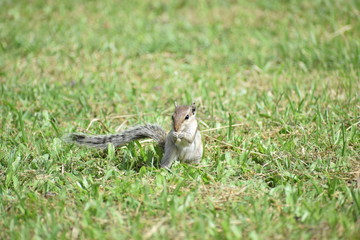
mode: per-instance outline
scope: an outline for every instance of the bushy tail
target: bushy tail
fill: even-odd
[[[163,150],[164,148],[166,136],[166,132],[160,126],[151,124],[145,124],[147,125],[136,126],[117,134],[103,135],[89,135],[82,133],[71,133],[67,135],[63,138],[65,142],[75,143],[79,145],[87,146],[88,147],[104,149],[108,147],[106,146],[111,143],[115,146],[118,146],[126,144],[132,141],[146,138],[150,138],[156,141]]]

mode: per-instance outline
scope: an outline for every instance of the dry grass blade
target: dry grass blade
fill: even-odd
[[[359,121],[355,123],[350,125],[346,130],[348,131],[349,130],[354,126],[358,127],[359,124],[360,126],[360,121]]]
[[[219,140],[206,134],[203,135],[215,141],[227,146],[237,149],[241,150],[243,152],[247,151],[247,150],[237,146],[235,146],[224,141]],[[268,156],[270,155],[260,153],[258,152],[253,151],[249,151],[249,153],[260,156]]]
[[[213,131],[225,128],[229,128],[230,126],[222,126],[218,127],[209,129],[202,130],[201,132],[206,132]],[[241,123],[239,124],[235,124],[231,125],[231,127],[243,126],[245,124],[241,124]]]
[[[339,36],[352,29],[352,26],[350,25],[345,25],[334,32],[330,34],[329,35],[327,40],[329,41],[338,36]]]
[[[122,128],[124,124],[128,122],[128,120],[123,121],[118,127],[117,127],[115,131],[118,132],[119,132],[121,128]]]
[[[94,122],[99,122],[107,132],[110,132],[103,122],[99,119],[97,118],[96,118],[92,120],[91,121],[86,129],[88,132],[91,126]]]
[[[158,230],[163,224],[163,223],[168,219],[164,218],[156,224],[144,235],[144,239],[147,239],[151,238],[152,235],[158,231]]]
[[[111,115],[107,118],[111,119],[115,119],[128,118],[135,117],[150,116],[156,114],[154,113],[141,113],[139,114],[131,114],[119,115],[111,116]]]
[[[161,112],[162,115],[166,114],[164,115],[168,114],[168,113],[173,111],[173,107],[169,107],[171,108],[168,108]]]
[[[205,122],[200,119],[198,119],[199,122],[207,128],[209,128],[209,127]]]

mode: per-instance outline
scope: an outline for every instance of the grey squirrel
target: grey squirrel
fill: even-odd
[[[112,144],[115,146],[120,146],[128,143],[132,141],[146,138],[150,138],[156,141],[160,147],[164,152],[160,165],[163,168],[170,168],[174,161],[178,160],[183,162],[192,163],[199,163],[202,157],[203,150],[201,136],[196,118],[196,107],[194,102],[192,105],[180,106],[175,105],[175,110],[172,116],[172,129],[167,135],[164,129],[157,125],[153,124],[148,124],[136,126],[117,134],[103,135],[89,135],[82,133],[71,133],[64,137],[64,141],[93,148],[106,149],[108,144]]]

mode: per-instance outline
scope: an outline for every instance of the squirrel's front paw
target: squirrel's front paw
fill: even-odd
[[[178,137],[178,132],[173,132],[173,136],[176,140]]]
[[[173,138],[175,142],[178,142],[182,140],[179,138],[179,133],[177,132],[173,132]]]
[[[184,137],[184,133],[174,132],[173,131],[173,136],[175,141],[177,142],[181,142],[181,141]]]
[[[173,132],[173,137],[176,139],[180,139],[184,138],[185,134],[184,136],[184,133],[180,132]]]
[[[182,132],[180,133],[177,134],[177,135],[179,139],[183,139],[185,136],[186,135]]]

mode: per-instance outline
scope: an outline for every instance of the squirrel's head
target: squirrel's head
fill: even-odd
[[[191,103],[193,104],[189,106],[179,106],[175,105],[175,110],[173,115],[172,116],[173,128],[175,132],[181,132],[189,127],[186,127],[196,121],[195,115],[196,117],[196,107],[195,103]]]

